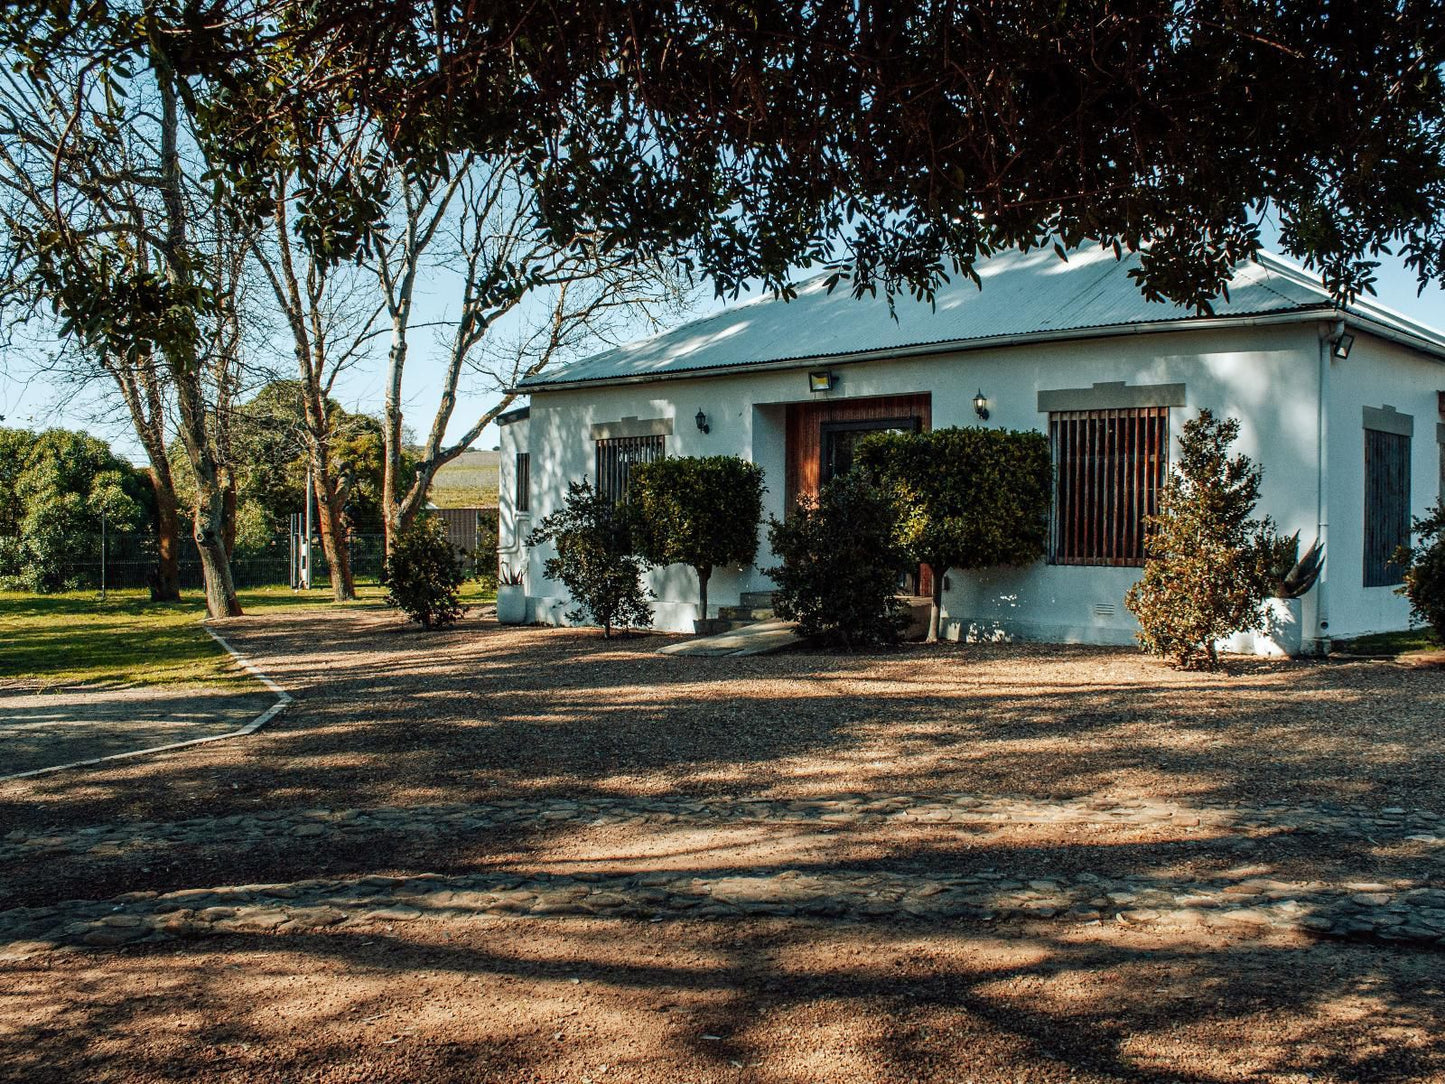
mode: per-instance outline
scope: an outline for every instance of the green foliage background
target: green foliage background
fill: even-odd
[[[87,434],[55,429],[38,433],[16,429],[0,429],[0,586],[43,592],[59,591],[76,586],[75,567],[97,561],[102,511],[108,530],[116,532],[149,529],[153,522],[153,496],[147,477],[110,451],[108,444]]]

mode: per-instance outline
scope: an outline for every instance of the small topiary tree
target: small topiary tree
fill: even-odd
[[[1180,668],[1213,670],[1220,666],[1214,642],[1233,633],[1263,629],[1265,621],[1261,603],[1274,592],[1279,544],[1270,519],[1252,519],[1263,473],[1246,455],[1228,455],[1240,429],[1237,419],[1216,419],[1210,410],[1201,410],[1199,416],[1185,424],[1179,440],[1179,459],[1161,490],[1159,512],[1147,520],[1144,574],[1126,594],[1125,603],[1140,621],[1140,643],[1147,652],[1173,659]]]
[[[467,610],[460,602],[459,590],[466,577],[464,562],[447,538],[445,524],[438,518],[424,517],[416,520],[410,528],[400,533],[392,553],[384,559],[383,577],[387,590],[385,601],[388,606],[401,610],[409,619],[428,629],[450,626]]]
[[[569,494],[563,507],[543,519],[527,538],[528,547],[552,543],[557,554],[544,563],[545,576],[564,583],[577,606],[566,615],[578,622],[590,619],[603,627],[604,638],[610,638],[613,627],[648,627],[652,623],[651,594],[640,581],[644,565],[632,542],[631,521],[627,504],[616,504],[584,482],[569,484]]]
[[[764,489],[762,468],[735,456],[666,458],[633,466],[629,481],[628,504],[633,517],[635,538],[641,555],[655,565],[686,564],[693,568],[699,581],[700,619],[708,619],[708,583],[715,567],[750,565],[756,555]]]
[[[925,433],[878,433],[860,442],[854,462],[892,492],[899,507],[899,542],[912,562],[929,566],[933,585],[928,642],[939,640],[943,580],[948,570],[1027,565],[1039,559],[1045,551],[1051,482],[1051,460],[1048,442],[1042,433],[969,427],[940,429]]]
[[[783,565],[765,571],[777,583],[773,607],[780,616],[798,622],[801,635],[816,637],[851,648],[898,641],[907,620],[896,594],[898,578],[909,563],[896,538],[896,511],[887,494],[859,472],[851,472],[824,484],[816,501],[806,499],[782,522],[772,519],[769,534],[770,546]]]
[[[1419,539],[1413,548],[1402,548],[1396,559],[1406,566],[1403,585],[1397,590],[1410,600],[1412,619],[1422,622],[1431,628],[1437,640],[1445,644],[1445,502],[1437,501],[1425,518],[1414,521],[1414,530]]]

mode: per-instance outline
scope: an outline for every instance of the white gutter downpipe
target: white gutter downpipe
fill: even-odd
[[[1337,319],[1330,323],[1321,323],[1318,328],[1317,448],[1317,537],[1324,554],[1324,565],[1315,586],[1315,653],[1326,656],[1330,649],[1328,594],[1328,574],[1332,556],[1328,542],[1329,500],[1328,443],[1333,343],[1345,330],[1345,320]]]

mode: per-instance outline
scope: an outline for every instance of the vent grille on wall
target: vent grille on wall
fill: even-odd
[[[1114,604],[1104,603],[1099,603],[1094,605],[1093,609],[1094,615],[1098,618],[1111,618],[1116,616],[1116,608]]]

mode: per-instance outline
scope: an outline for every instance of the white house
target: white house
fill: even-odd
[[[979,266],[982,290],[964,279],[940,289],[934,306],[898,298],[894,319],[885,300],[854,299],[844,287],[830,294],[821,279],[803,285],[791,303],[765,297],[528,380],[529,405],[501,418],[500,561],[526,571],[528,621],[563,624],[570,600],[542,571],[547,552],[525,546],[526,533],[565,497],[568,481],[586,479],[613,493],[625,486],[629,462],[661,456],[735,454],[765,468],[767,512],[777,517],[847,463],[857,434],[879,428],[983,425],[1044,431],[1051,438],[1056,468],[1050,553],[1031,568],[948,574],[943,622],[949,636],[1010,636],[1059,642],[1130,643],[1137,626],[1121,602],[1141,563],[1140,530],[1183,422],[1204,407],[1242,422],[1238,446],[1265,468],[1260,509],[1307,546],[1318,537],[1325,545],[1325,572],[1294,615],[1300,626],[1254,648],[1320,650],[1331,639],[1408,627],[1408,603],[1394,592],[1401,576],[1387,558],[1445,486],[1445,336],[1367,300],[1339,309],[1315,277],[1273,256],[1241,268],[1212,317],[1144,300],[1113,252],[1075,252],[1067,262],[1043,251],[1002,254]],[[689,569],[675,566],[650,572],[658,629],[690,632],[697,614],[697,586]],[[715,571],[709,600],[725,605],[772,585],[761,570],[772,562],[764,538],[756,568]]]

